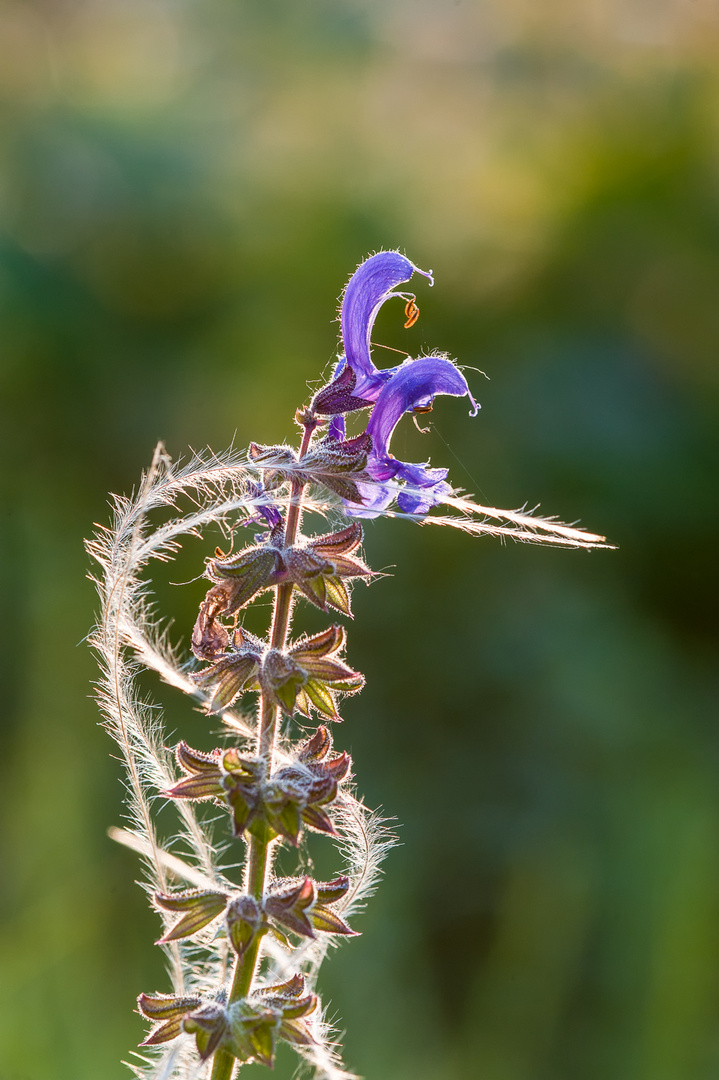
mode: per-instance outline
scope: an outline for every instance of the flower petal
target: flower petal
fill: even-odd
[[[373,517],[388,507],[396,496],[399,510],[405,513],[422,514],[441,502],[452,490],[445,481],[447,469],[432,469],[426,464],[401,462],[390,454],[389,446],[394,429],[403,414],[417,408],[425,410],[431,407],[435,395],[469,396],[475,415],[479,407],[472,396],[465,378],[455,365],[444,356],[428,356],[406,362],[395,370],[379,394],[368,423],[366,434],[372,437],[372,448],[367,459],[366,471],[375,483],[357,483],[363,507],[347,506],[346,512],[353,516]],[[406,486],[398,490],[398,482],[404,482]]]
[[[421,271],[398,251],[379,252],[363,262],[351,278],[344,292],[341,307],[341,328],[346,362],[357,374],[357,383],[353,390],[355,396],[373,400],[393,370],[378,371],[371,359],[370,350],[371,334],[378,311],[386,300],[397,294],[393,292],[396,286],[409,280],[416,271],[433,280],[430,272]]]
[[[465,378],[455,365],[444,356],[428,356],[406,362],[398,368],[380,392],[367,425],[367,432],[373,439],[372,455],[381,459],[386,457],[394,428],[403,414],[417,407],[426,408],[431,405],[435,395],[469,396],[475,415],[478,407],[471,394]]]

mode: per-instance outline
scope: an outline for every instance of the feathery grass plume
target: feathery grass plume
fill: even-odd
[[[449,486],[445,470],[398,460],[388,449],[400,417],[428,413],[439,393],[468,398],[475,416],[478,409],[462,372],[442,353],[406,360],[395,368],[379,370],[372,360],[370,337],[377,311],[391,296],[403,297],[408,327],[419,316],[415,295],[395,290],[416,272],[414,265],[397,252],[379,252],[360,265],[343,294],[340,312],[343,348],[332,379],[294,419],[302,431],[301,446],[249,444],[248,451],[196,454],[184,465],[173,463],[160,444],[134,496],[115,498],[112,526],[100,527],[87,548],[96,563],[101,616],[91,639],[102,665],[98,694],[106,728],[120,746],[126,768],[128,825],[109,834],[141,855],[152,905],[162,920],[158,943],[167,954],[171,990],[139,996],[139,1010],[152,1026],[130,1068],[144,1080],[229,1080],[246,1061],[273,1065],[278,1042],[288,1041],[320,1080],[351,1080],[315,985],[327,949],[354,932],[354,920],[374,891],[394,835],[379,812],[368,810],[353,792],[350,755],[335,748],[329,725],[341,720],[342,699],[365,682],[344,660],[346,634],[341,622],[314,636],[292,637],[292,612],[300,600],[349,616],[352,580],[377,577],[359,557],[363,518],[403,516],[424,524],[446,525],[474,534],[571,547],[605,547],[604,538],[530,513],[480,506]],[[183,540],[218,526],[233,537],[232,552],[207,558],[204,574],[210,584],[190,639],[194,660],[175,649],[152,601],[152,565],[175,558]],[[138,674],[147,668],[222,722],[225,747],[166,747],[161,712],[139,695]],[[308,831],[322,834],[337,847],[339,865],[333,881],[317,883],[303,871],[301,848]],[[266,639],[245,629],[244,610],[269,590],[274,605]],[[314,733],[299,740],[278,730],[280,717],[318,714]],[[169,800],[176,808],[176,833],[170,841],[159,840],[154,811]],[[280,878],[274,872],[275,854],[283,846],[297,850],[299,878]],[[310,512],[327,520],[330,531],[314,537],[302,534],[303,516]],[[345,416],[369,409],[365,432],[346,439]],[[210,801],[227,823],[221,840],[214,822],[196,806]],[[232,838],[245,840],[246,859],[240,876]],[[244,535],[247,546],[234,549],[238,535]]]

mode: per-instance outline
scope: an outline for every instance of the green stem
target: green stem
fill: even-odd
[[[249,834],[248,867],[246,885],[247,891],[260,901],[263,897],[267,872],[270,860],[270,842]],[[270,636],[270,648],[281,649],[285,646],[291,623],[293,583],[286,583],[277,587]],[[262,936],[258,934],[236,964],[228,1004],[248,995],[254,978]],[[278,708],[262,696],[257,744],[257,755],[266,759],[267,775],[271,774],[274,748],[276,737]],[[306,483],[296,478],[292,483],[290,500],[285,529],[285,546],[291,546],[296,539],[302,515],[302,498]],[[235,1057],[225,1050],[218,1050],[214,1057],[211,1080],[231,1080]],[[315,425],[312,421],[305,423],[299,458],[303,457],[307,451]]]

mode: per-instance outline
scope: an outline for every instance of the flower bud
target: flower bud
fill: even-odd
[[[162,944],[193,935],[213,920],[225,909],[228,897],[226,893],[199,889],[191,889],[171,894],[155,893],[155,902],[163,910],[175,912],[184,912],[181,919],[155,944]]]
[[[263,693],[282,708],[284,712],[291,716],[294,711],[295,701],[300,688],[307,679],[306,674],[290,656],[276,649],[271,649],[264,658],[260,675],[260,682]]]
[[[311,638],[303,637],[289,647],[289,654],[304,672],[305,678],[297,693],[296,709],[309,716],[310,705],[332,720],[340,721],[335,694],[340,693],[353,693],[359,691],[364,684],[364,677],[339,660],[336,655],[344,645],[345,636],[342,628],[335,625],[328,630]]]
[[[348,554],[356,549],[363,540],[363,529],[358,521],[342,530],[312,538],[309,545],[317,554],[329,559],[333,559],[338,555]]]
[[[364,433],[352,440],[338,440],[328,435],[314,444],[312,448],[303,458],[301,464],[303,478],[318,481],[345,500],[362,502],[357,482],[368,478],[365,470],[368,454],[372,448],[372,438]]]
[[[209,590],[202,604],[192,633],[191,644],[192,650],[195,656],[203,660],[213,660],[223,653],[229,644],[229,635],[227,629],[218,621],[217,616],[227,608],[228,598],[228,591],[222,586],[216,586]]]
[[[275,583],[280,562],[279,550],[270,544],[258,546],[248,547],[233,555],[209,560],[206,567],[206,575],[222,587],[225,597],[224,614],[232,614],[244,606],[259,592]]]
[[[310,406],[310,411],[319,416],[330,416],[348,413],[371,405],[371,401],[352,395],[357,381],[356,373],[349,365],[345,365],[332,382],[320,390],[315,396]]]
[[[183,1022],[183,1028],[186,1033],[195,1035],[197,1050],[201,1061],[207,1060],[227,1039],[230,1031],[227,1012],[223,1006],[216,1002],[208,1002],[186,1016]]]
[[[297,463],[297,452],[286,444],[264,445],[251,442],[249,446],[249,456],[255,464],[265,464],[270,467],[282,470],[290,468]]]
[[[182,741],[177,746],[175,752],[178,765],[188,776],[172,785],[165,793],[172,798],[184,798],[194,800],[200,800],[218,796],[222,793],[220,763],[220,751],[206,753],[195,750]]]
[[[302,879],[291,879],[274,883],[264,901],[265,912],[284,927],[302,936],[315,938],[314,930],[345,935],[355,934],[335,912],[331,911],[327,905],[341,899],[349,887],[349,878],[343,877],[326,884],[314,882],[309,876]]]
[[[297,755],[299,760],[303,762],[310,762],[321,761],[332,748],[332,738],[327,728],[320,724],[314,734],[307,742],[300,746]]]
[[[210,712],[222,711],[232,705],[243,689],[249,689],[256,686],[264,648],[263,643],[252,635],[239,631],[239,646],[233,652],[226,654],[206,668],[191,674],[191,678],[201,689],[214,688],[206,709]]]
[[[261,909],[255,898],[249,895],[238,896],[227,908],[226,921],[229,939],[238,956],[242,956],[259,932],[264,933],[266,926]]]
[[[262,810],[262,782],[265,772],[265,766],[261,759],[240,755],[238,749],[233,747],[227,750],[222,757],[222,790],[226,802],[232,811],[234,831],[234,836],[240,836]]]
[[[176,1038],[182,1032],[183,1019],[192,1010],[200,1005],[202,999],[198,996],[185,996],[181,997],[161,994],[149,995],[143,993],[137,999],[140,1012],[143,1016],[152,1021],[163,1021],[146,1038],[140,1045],[145,1046],[158,1045]]]

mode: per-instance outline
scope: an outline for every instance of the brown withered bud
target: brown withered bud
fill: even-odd
[[[229,591],[223,585],[216,585],[208,591],[202,604],[192,633],[191,644],[192,651],[197,658],[203,660],[214,660],[226,650],[229,644],[229,634],[227,630],[218,620],[218,615],[226,611],[228,605]]]

